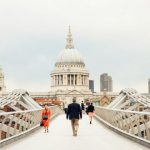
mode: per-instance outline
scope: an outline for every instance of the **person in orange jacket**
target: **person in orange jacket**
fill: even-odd
[[[42,119],[43,125],[45,129],[45,133],[48,132],[49,125],[51,116],[51,112],[49,108],[48,109],[48,105],[46,105],[45,104],[44,109],[42,112]]]

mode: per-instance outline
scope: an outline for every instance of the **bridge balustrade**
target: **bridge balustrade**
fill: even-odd
[[[0,147],[1,147],[7,144],[17,140],[23,137],[37,129],[40,125],[41,119],[41,113],[43,109],[36,109],[32,110],[22,111],[8,112],[0,113]],[[54,107],[50,107],[52,115],[52,119],[53,118],[58,114],[60,110],[58,106],[52,106]]]
[[[125,136],[135,141],[145,145],[148,146],[150,146],[150,112],[142,112],[123,110],[106,108],[97,106],[95,109],[96,118],[113,130],[119,133],[120,134]]]

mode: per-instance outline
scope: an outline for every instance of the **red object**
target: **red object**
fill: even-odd
[[[47,114],[48,118],[47,120],[42,120],[43,122],[44,127],[48,127],[49,125],[50,120],[51,116],[51,112],[50,109],[46,109],[48,110],[44,109],[42,112],[42,119],[45,114],[46,116]]]

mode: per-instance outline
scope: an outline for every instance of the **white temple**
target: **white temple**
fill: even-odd
[[[76,98],[80,101],[84,99],[89,97],[92,93],[89,89],[89,72],[86,70],[84,60],[82,56],[77,49],[74,48],[72,36],[71,31],[69,26],[69,31],[67,37],[67,41],[65,49],[61,51],[55,64],[55,68],[54,69],[51,73],[51,91],[56,94],[56,96],[62,98],[60,99],[69,101],[72,100],[73,97],[78,97]]]

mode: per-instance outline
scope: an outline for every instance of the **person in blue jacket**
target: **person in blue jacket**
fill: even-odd
[[[70,121],[71,120],[72,129],[73,133],[73,136],[77,136],[77,134],[79,126],[79,119],[82,119],[82,111],[80,106],[77,102],[76,104],[76,98],[73,98],[73,103],[72,103],[68,105],[68,109],[66,118],[68,119],[68,117]]]

